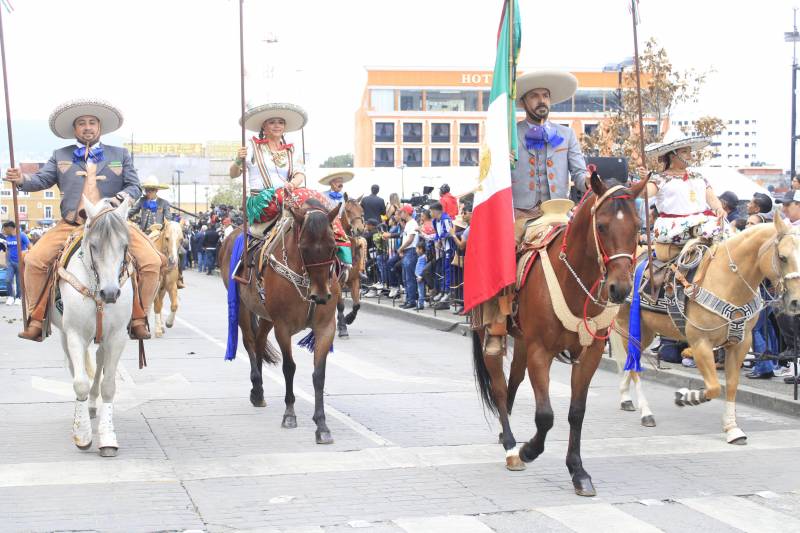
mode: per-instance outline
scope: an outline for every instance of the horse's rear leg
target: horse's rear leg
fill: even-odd
[[[153,305],[155,321],[155,335],[158,339],[164,335],[164,329],[162,321],[162,313],[165,291],[163,287],[159,286]]]
[[[721,392],[721,387],[718,380],[716,370],[716,364],[714,358],[713,347],[709,341],[704,337],[698,336],[688,339],[692,350],[692,354],[697,367],[703,377],[705,389],[697,390],[691,390],[687,388],[681,388],[675,392],[675,404],[680,407],[687,406],[692,406],[707,402],[719,396]]]
[[[553,357],[539,346],[531,347],[530,345],[525,348],[528,353],[528,372],[534,392],[536,408],[535,415],[535,420],[537,431],[533,438],[523,445],[519,453],[520,459],[526,463],[535,460],[544,450],[544,446],[547,433],[552,428],[554,421],[554,416],[549,397],[549,373]]]
[[[747,443],[747,435],[737,426],[735,406],[736,395],[739,383],[740,375],[740,368],[745,357],[750,348],[751,342],[743,341],[743,342],[726,348],[725,368],[726,378],[726,394],[725,411],[723,415],[723,429],[726,435],[726,441],[731,444],[743,445]],[[746,332],[745,339],[752,339],[750,332]]]
[[[83,450],[88,449],[92,442],[92,432],[88,397],[92,386],[86,369],[85,354],[89,343],[74,332],[67,332],[64,344],[66,345],[73,375],[73,386],[76,396],[72,436],[73,441],[77,447]]]
[[[344,313],[345,307],[344,298],[341,294],[336,306],[337,310],[336,317],[337,330],[339,338],[345,338],[349,337],[349,333],[347,327],[347,322]]]
[[[354,278],[351,283],[351,297],[353,301],[352,309],[344,318],[345,324],[349,325],[354,322],[360,309],[361,285],[360,275],[362,271],[360,268],[358,274],[354,276]]]
[[[167,319],[165,324],[168,329],[173,327],[179,303],[179,298],[178,293],[177,282],[172,284],[171,285],[169,290],[170,306],[170,313]]]
[[[116,376],[118,363],[126,341],[127,336],[123,331],[104,340],[98,349],[98,362],[102,357],[103,373],[100,387],[103,403],[98,414],[98,444],[100,455],[104,457],[115,457],[119,448],[113,422],[113,404],[116,391]]]
[[[511,365],[508,383],[507,405],[507,409],[509,416],[512,412],[513,406],[518,388],[524,378],[527,364],[527,355],[524,344],[521,340],[514,343],[513,357]]]
[[[253,406],[258,407],[266,407],[266,403],[264,397],[262,373],[262,359],[259,354],[256,343],[256,332],[259,326],[257,316],[253,314],[240,304],[239,319],[239,323],[242,334],[242,342],[248,354],[251,368],[250,377],[252,385],[250,396],[250,400]]]
[[[586,349],[580,359],[580,364],[572,366],[571,385],[571,397],[568,418],[570,429],[568,449],[566,459],[566,464],[570,474],[576,494],[580,496],[595,496],[596,492],[590,476],[584,469],[580,452],[582,427],[586,408],[586,403],[589,385],[599,363],[604,345],[603,341],[595,340],[593,344]]]

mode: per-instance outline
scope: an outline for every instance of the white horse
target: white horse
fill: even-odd
[[[164,334],[164,324],[168,329],[173,327],[177,310],[179,305],[178,283],[179,275],[179,263],[180,259],[178,251],[182,244],[184,237],[183,231],[179,223],[174,221],[166,221],[163,227],[159,225],[154,225],[149,236],[155,247],[168,258],[167,269],[161,272],[159,287],[154,300],[153,310],[155,321],[155,336],[161,338]],[[165,323],[161,321],[164,298],[168,293],[170,300],[170,312]]]
[[[126,221],[129,205],[127,200],[115,208],[106,198],[93,205],[84,195],[84,204],[87,218],[80,247],[67,265],[58,282],[63,306],[63,315],[54,305],[51,309],[52,322],[61,332],[61,340],[73,379],[73,385],[76,397],[72,437],[78,449],[88,449],[92,443],[91,417],[96,413],[96,402],[99,392],[103,397],[98,426],[99,454],[104,457],[116,457],[118,445],[113,422],[113,404],[116,388],[117,366],[128,336],[127,328],[133,305],[133,285],[128,274],[122,274],[129,240],[129,229]],[[94,338],[99,344],[96,354],[96,370],[91,382],[92,367],[89,348]],[[102,309],[101,315],[98,319],[98,309]],[[98,335],[98,322],[102,326]]]

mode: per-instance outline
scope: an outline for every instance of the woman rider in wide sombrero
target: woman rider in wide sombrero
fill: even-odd
[[[240,177],[243,165],[247,165],[248,188],[250,193],[246,206],[247,215],[251,233],[260,236],[269,225],[281,214],[284,198],[291,193],[300,204],[307,199],[319,197],[322,202],[326,200],[320,193],[305,188],[305,170],[300,157],[292,145],[287,143],[284,134],[302,129],[307,121],[306,112],[299,106],[288,103],[270,103],[252,108],[244,114],[244,128],[257,134],[250,139],[250,146],[240,148],[230,169],[231,178]],[[334,232],[337,242],[341,244],[338,256],[347,267],[351,264],[349,243],[338,219],[334,224]],[[346,245],[347,251],[341,250]]]

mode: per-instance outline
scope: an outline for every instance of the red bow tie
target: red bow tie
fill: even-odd
[[[255,144],[258,145],[268,144],[269,140],[265,138],[264,139],[260,139],[256,137],[251,138]],[[283,144],[278,147],[278,150],[292,150],[293,148],[293,144]]]

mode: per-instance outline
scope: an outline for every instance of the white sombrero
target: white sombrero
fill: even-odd
[[[141,182],[141,189],[169,189],[170,187],[166,185],[160,183],[158,178],[154,175],[150,175]]]
[[[271,118],[281,118],[285,120],[286,124],[285,132],[292,132],[302,129],[307,122],[307,113],[299,106],[288,103],[271,103],[254,107],[246,111],[244,118],[244,125],[247,130],[256,132],[260,132],[265,121]],[[239,122],[241,126],[241,118]]]
[[[119,129],[123,122],[123,115],[117,108],[102,100],[96,99],[79,99],[66,102],[58,106],[51,114],[49,118],[49,125],[52,132],[60,138],[69,139],[75,138],[73,122],[81,116],[95,116],[100,122],[100,131],[101,135],[110,133]]]
[[[578,80],[574,75],[568,72],[548,70],[525,73],[516,79],[516,84],[517,98],[522,99],[526,93],[534,89],[544,88],[549,90],[552,105],[568,100],[575,94],[578,86]]]
[[[688,136],[682,132],[679,127],[674,127],[669,129],[664,138],[661,142],[649,144],[645,149],[646,155],[654,157],[660,157],[670,152],[686,147],[690,147],[692,151],[696,151],[708,146],[711,142],[711,138],[704,136]]]
[[[332,181],[337,178],[342,179],[343,183],[350,181],[354,178],[353,172],[345,171],[340,171],[342,172],[337,172],[327,175],[319,180],[319,183],[328,187]]]

